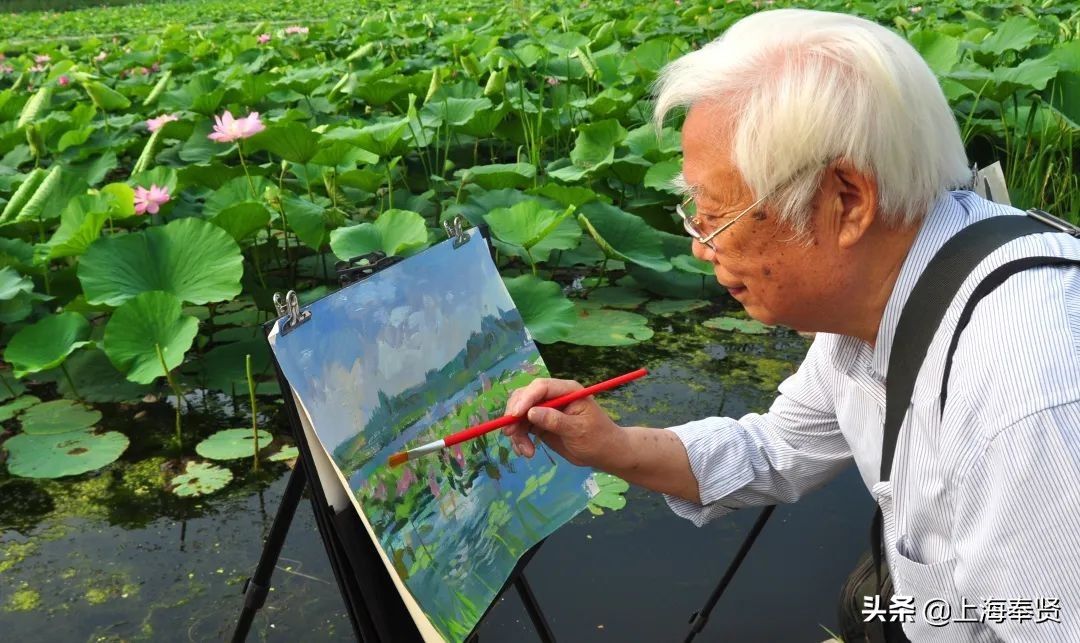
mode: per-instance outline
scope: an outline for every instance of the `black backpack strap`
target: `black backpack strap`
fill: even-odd
[[[891,349],[886,377],[886,409],[880,471],[880,481],[889,480],[899,433],[911,399],[916,378],[940,323],[962,284],[979,263],[1001,246],[1018,238],[1032,234],[1066,230],[1045,222],[1046,213],[1030,210],[1027,216],[995,216],[977,222],[965,228],[946,242],[930,261],[914,287],[900,316]],[[1080,229],[1071,226],[1068,231],[1080,234]],[[1064,226],[1071,225],[1061,221]]]
[[[1051,256],[1032,256],[1014,260],[1000,266],[987,275],[974,290],[968,300],[959,318],[947,353],[941,387],[939,413],[943,414],[947,397],[949,376],[951,372],[953,357],[961,334],[968,324],[976,306],[984,297],[1015,273],[1035,267],[1069,265],[1080,266],[1080,260]]]
[[[908,409],[917,376],[941,321],[963,283],[974,269],[990,254],[1005,244],[1026,235],[1058,231],[1080,238],[1080,228],[1038,210],[1029,210],[1026,216],[994,216],[970,225],[948,240],[930,261],[914,287],[900,316],[891,348],[886,383],[886,405],[880,474],[880,481],[889,481],[900,430]],[[1012,261],[994,270],[979,284],[966,304],[950,344],[944,377],[946,382],[951,368],[952,355],[977,303],[1013,273],[1040,265],[1080,264],[1080,261],[1058,257],[1038,256]],[[884,586],[880,572],[883,555],[883,517],[879,506],[875,512],[871,532],[871,546],[875,567],[879,571],[878,588]],[[943,410],[947,392],[943,383],[940,406]]]

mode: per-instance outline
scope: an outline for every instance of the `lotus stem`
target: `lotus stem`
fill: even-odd
[[[155,343],[156,352],[168,383],[172,389],[177,399],[175,410],[175,427],[178,449],[182,449],[181,414],[180,408],[183,397],[182,391],[173,378],[166,364],[160,344]]]
[[[237,146],[239,158],[253,197],[257,202],[260,198],[256,193],[253,181],[248,170],[242,150],[242,142],[238,142]]]
[[[257,412],[255,390],[251,364],[251,354],[245,354],[245,365],[251,408],[252,425],[254,441],[253,464],[253,471],[259,471],[259,439],[257,423]]]
[[[65,364],[61,362],[60,368],[68,384],[76,398],[76,399],[81,400],[83,399],[81,395],[78,391],[72,378]]]

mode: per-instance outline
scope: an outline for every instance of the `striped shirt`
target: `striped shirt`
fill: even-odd
[[[1013,640],[1080,641],[1080,268],[1042,266],[1013,275],[979,303],[958,344],[948,384],[949,398],[939,417],[939,396],[947,348],[963,305],[976,284],[996,266],[1031,254],[1080,258],[1080,241],[1058,233],[1034,234],[1012,241],[988,256],[964,283],[928,350],[899,439],[890,481],[879,482],[889,352],[900,313],[917,280],[936,251],[962,228],[985,217],[1024,214],[965,191],[943,194],[922,223],[885,308],[874,346],[850,336],[818,333],[798,371],[779,386],[779,395],[767,413],[733,418],[709,418],[670,428],[683,442],[700,489],[702,506],[667,495],[672,510],[699,525],[741,507],[794,501],[828,481],[853,461],[883,512],[886,554],[898,596],[915,597],[914,621],[903,625],[912,641],[976,641]],[[927,602],[948,603],[950,624],[936,627],[926,618]]]

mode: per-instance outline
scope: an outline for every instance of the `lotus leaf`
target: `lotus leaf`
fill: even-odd
[[[77,352],[69,357],[65,364],[70,380],[57,370],[42,374],[42,379],[49,379],[56,382],[60,393],[67,397],[77,397],[88,402],[103,403],[139,401],[151,391],[150,387],[129,381],[112,364],[104,352],[94,347]],[[72,381],[76,388],[72,389]]]
[[[27,389],[24,383],[16,379],[9,379],[0,372],[0,402],[4,402],[22,395]],[[1,421],[8,418],[0,418]]]
[[[152,291],[139,294],[125,303],[116,310],[106,326],[104,340],[104,350],[115,367],[126,375],[129,380],[142,384],[148,384],[158,377],[165,375],[157,350],[161,350],[167,368],[171,370],[181,363],[186,352],[191,346],[198,331],[198,319],[182,313],[180,300],[166,292]]]
[[[233,477],[231,472],[225,468],[205,462],[189,461],[186,466],[184,473],[176,476],[172,479],[173,486],[171,490],[174,494],[183,497],[199,496],[209,494],[221,489],[229,483]]]
[[[648,319],[639,314],[618,310],[612,310],[578,301],[575,305],[577,320],[570,332],[573,343],[591,346],[623,346],[636,344],[652,337],[653,332],[648,326]]]
[[[16,377],[21,377],[59,366],[72,352],[89,343],[90,326],[86,318],[80,314],[72,312],[63,312],[56,315],[48,316],[33,324],[20,329],[10,340],[4,352],[4,359],[13,365]]]
[[[564,219],[572,213],[572,207],[560,212],[544,209],[537,201],[523,201],[509,208],[501,208],[493,210],[484,217],[494,235],[504,242],[530,249],[554,231]],[[572,244],[563,249],[569,249]]]
[[[299,450],[294,446],[283,446],[279,451],[269,456],[267,459],[276,462],[286,462],[290,460],[293,460],[299,457]]]
[[[213,348],[186,368],[189,372],[198,373],[200,384],[214,390],[218,390],[228,394],[247,390],[247,385],[245,356],[252,355],[252,373],[259,374],[266,372],[270,367],[270,355],[265,340],[259,338],[225,344]],[[216,333],[215,338],[220,339],[220,333]]]
[[[664,192],[675,194],[679,194],[679,189],[674,185],[673,180],[680,172],[682,164],[680,160],[676,159],[672,159],[657,163],[649,168],[645,174],[643,180],[643,184],[647,187]]]
[[[553,343],[565,339],[570,329],[574,326],[575,316],[573,304],[563,294],[558,285],[529,274],[503,280],[532,338],[539,343]]]
[[[574,166],[584,169],[594,169],[608,165],[613,161],[615,148],[625,139],[627,133],[617,120],[610,119],[581,125],[578,129],[578,135],[574,148],[570,154],[570,159]]]
[[[598,202],[586,204],[580,208],[578,217],[582,224],[609,257],[633,263],[661,272],[671,270],[671,264],[664,255],[660,233],[639,217],[630,214],[614,206]]]
[[[510,164],[499,164],[473,167],[460,170],[456,173],[465,182],[473,183],[489,190],[508,188],[521,188],[530,185],[536,177],[536,168],[530,164],[524,163],[512,163]]]
[[[78,197],[71,201],[61,214],[61,224],[48,243],[49,258],[57,258],[81,255],[100,235],[101,230],[110,215],[110,202],[105,196],[87,195]]]
[[[330,233],[330,246],[335,255],[344,260],[380,249],[388,255],[408,255],[426,246],[428,242],[428,235],[423,217],[416,212],[393,209],[381,213],[374,223],[366,223],[337,229]]]
[[[703,322],[703,326],[718,330],[739,332],[745,334],[768,334],[772,329],[772,327],[755,320],[750,320],[727,317],[718,317]]]
[[[613,308],[631,309],[636,308],[647,300],[648,296],[638,291],[623,287],[616,286],[596,289],[589,294],[588,301],[591,304],[600,305]]]
[[[664,316],[677,313],[684,313],[708,306],[708,302],[701,300],[683,300],[666,299],[651,301],[646,304],[646,310],[652,314]]]
[[[287,217],[289,227],[301,242],[313,249],[318,250],[328,241],[327,229],[326,209],[322,206],[309,200],[303,199],[290,195],[283,195],[281,201]]]
[[[100,421],[102,416],[99,411],[70,400],[60,399],[39,404],[29,408],[21,414],[20,421],[24,433],[34,435],[48,435],[80,430],[88,428]]]
[[[240,281],[243,271],[240,249],[228,233],[210,223],[191,217],[135,233],[101,238],[94,242],[80,261],[78,271],[88,302],[119,306],[136,295],[149,291],[166,291],[185,301],[198,304],[231,299],[240,293]]]
[[[253,137],[249,142],[253,149],[263,149],[278,157],[294,163],[305,164],[312,160],[319,150],[319,135],[302,123],[294,122],[288,122],[272,125]]]
[[[200,456],[213,460],[229,460],[250,457],[254,455],[255,436],[250,428],[235,428],[218,431],[196,445],[196,451]],[[269,446],[273,438],[267,431],[258,430],[258,442],[260,450]]]
[[[10,419],[21,413],[27,409],[40,404],[40,399],[32,395],[22,395],[9,402],[0,406],[0,422]],[[21,385],[21,383],[17,382],[14,384]],[[4,389],[4,393],[10,394]]]
[[[89,429],[46,435],[23,434],[14,436],[5,442],[4,446],[8,453],[8,471],[13,475],[30,478],[56,478],[80,474],[99,469],[117,460],[129,445],[128,438],[121,433],[113,431],[98,434]]]
[[[715,275],[712,265],[708,262],[699,259],[690,255],[679,255],[670,260],[672,265],[678,270],[689,273],[699,275],[706,275],[712,277]]]
[[[10,267],[4,267],[0,269],[0,301],[13,299],[19,294],[32,292],[34,287],[33,281],[28,277],[20,275],[17,271]]]

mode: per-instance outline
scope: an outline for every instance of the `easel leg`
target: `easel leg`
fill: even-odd
[[[555,636],[539,606],[539,604],[526,579],[523,570],[514,578],[514,584],[519,594],[523,604],[541,640],[545,643],[555,643]]]
[[[244,605],[231,640],[235,643],[241,643],[245,641],[256,613],[263,606],[270,587],[271,576],[275,567],[296,510],[301,500],[306,481],[306,475],[301,461],[298,459],[291,473],[278,510],[265,543],[260,559],[253,575],[245,582],[244,589],[245,596]]]

